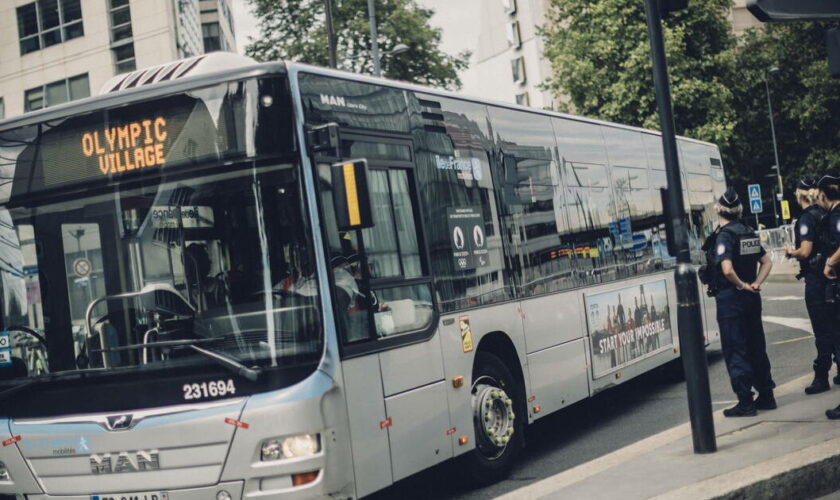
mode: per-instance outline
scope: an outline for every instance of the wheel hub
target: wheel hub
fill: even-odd
[[[474,418],[478,435],[477,445],[487,456],[494,457],[500,456],[509,442],[514,431],[515,414],[513,410],[513,402],[504,389],[488,384],[480,384],[475,387],[473,399]]]

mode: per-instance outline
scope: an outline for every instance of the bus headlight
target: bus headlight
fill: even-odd
[[[10,474],[4,462],[0,461],[0,481],[4,482],[8,482],[12,481],[11,475]]]
[[[261,461],[269,461],[308,456],[318,453],[320,450],[319,434],[303,434],[300,435],[268,440],[263,442],[261,450]]]

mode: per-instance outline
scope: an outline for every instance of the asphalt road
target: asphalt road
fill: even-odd
[[[512,475],[491,486],[474,490],[463,484],[453,463],[444,464],[402,481],[370,497],[377,500],[394,498],[405,499],[479,499],[492,498],[612,452],[632,443],[688,421],[688,410],[684,383],[667,368],[653,371],[550,416],[545,417],[529,427],[526,436],[527,444]],[[803,299],[803,283],[767,283],[763,292],[765,329],[774,380],[780,385],[810,372],[815,350]],[[714,410],[733,405],[735,401],[720,351],[709,353],[709,371]],[[837,399],[840,404],[840,388],[835,388]]]

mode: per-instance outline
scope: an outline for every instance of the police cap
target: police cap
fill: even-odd
[[[815,189],[817,186],[817,181],[810,176],[805,176],[800,179],[796,189],[802,190],[806,190]]]
[[[737,193],[734,189],[730,187],[726,191],[719,199],[718,202],[722,207],[729,208],[734,208],[740,205],[740,201],[739,197]]]
[[[835,185],[840,185],[840,173],[836,170],[832,169],[825,172],[818,182],[818,188],[821,190],[826,190],[830,186]]]

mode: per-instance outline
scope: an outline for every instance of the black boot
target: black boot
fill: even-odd
[[[805,388],[805,394],[811,395],[821,393],[830,390],[830,386],[828,380],[828,372],[815,372],[814,378],[812,382],[809,386]],[[838,380],[835,376],[835,383],[838,383]]]
[[[825,414],[826,414],[827,418],[833,420],[840,419],[840,406],[837,407],[833,409],[826,410]]]
[[[835,385],[840,385],[840,365],[838,365],[838,374],[832,378]]]
[[[772,410],[777,408],[777,404],[774,397],[772,389],[764,392],[760,392],[754,403],[755,408],[759,410]]]
[[[723,413],[725,417],[743,417],[754,416],[757,414],[756,407],[752,399],[752,395],[748,398],[739,398],[739,403],[732,408],[724,409]]]

